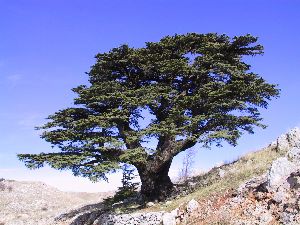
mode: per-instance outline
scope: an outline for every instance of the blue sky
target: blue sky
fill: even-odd
[[[254,0],[250,1],[230,0],[209,1],[189,0],[180,1],[162,0],[127,1],[107,0],[91,0],[87,1],[71,0],[0,0],[0,133],[0,177],[28,180],[41,180],[65,190],[85,191],[108,190],[118,185],[118,175],[113,176],[110,184],[101,183],[91,185],[88,180],[74,178],[67,172],[58,172],[48,168],[37,171],[29,171],[16,158],[16,153],[35,153],[51,151],[50,144],[39,138],[39,134],[33,127],[43,123],[45,117],[58,110],[70,106],[74,96],[70,89],[76,86],[88,82],[86,73],[94,62],[94,55],[99,52],[104,52],[123,43],[136,47],[143,46],[145,41],[158,41],[162,36],[192,32],[202,33],[213,32],[224,33],[230,36],[249,34],[259,37],[259,41],[265,48],[265,55],[247,59],[253,65],[253,70],[272,83],[277,83],[282,90],[280,98],[272,101],[268,110],[262,110],[264,121],[268,126],[266,130],[257,129],[255,135],[244,135],[239,141],[239,145],[235,148],[225,144],[223,148],[202,149],[196,145],[197,154],[194,167],[197,169],[208,168],[220,162],[234,159],[241,155],[265,146],[279,135],[291,128],[300,125],[299,115],[300,83],[299,69],[300,57],[300,1],[284,0]],[[171,173],[176,174],[176,170],[180,167],[182,154],[174,160]]]

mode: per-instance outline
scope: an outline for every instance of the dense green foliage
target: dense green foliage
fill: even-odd
[[[53,153],[29,154],[19,154],[19,158],[30,168],[39,168],[46,163],[57,169],[71,169],[75,175],[85,176],[93,180],[106,179],[106,174],[120,168],[120,163],[135,165],[141,175],[143,171],[159,171],[162,166],[167,169],[166,162],[170,162],[174,156],[199,142],[207,146],[213,143],[220,144],[224,140],[234,145],[244,131],[252,133],[255,126],[264,127],[261,123],[259,108],[267,108],[269,99],[279,96],[279,91],[274,84],[269,84],[261,77],[250,70],[250,65],[243,61],[243,56],[255,56],[263,53],[263,46],[256,44],[257,38],[250,35],[240,36],[231,38],[225,35],[188,33],[184,35],[166,36],[158,42],[147,42],[145,47],[139,48],[133,48],[126,45],[122,45],[105,53],[101,53],[96,56],[96,62],[88,73],[90,86],[81,85],[72,90],[78,95],[74,102],[74,107],[61,110],[50,116],[49,122],[39,128],[45,131],[41,137],[61,150]],[[152,149],[143,146],[150,138],[155,138],[158,142],[157,147]],[[145,125],[142,121],[144,117],[150,115],[152,119],[150,123]]]
[[[122,182],[122,186],[118,188],[117,192],[116,193],[113,198],[114,202],[122,201],[131,197],[133,197],[137,194],[137,190],[139,183],[137,182],[135,182],[136,175],[134,173],[135,169],[133,168],[129,165],[126,164],[122,166],[122,170],[123,172],[121,182]]]

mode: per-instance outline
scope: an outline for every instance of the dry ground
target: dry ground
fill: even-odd
[[[41,182],[22,182],[18,181],[2,180],[0,183],[0,225],[50,225],[54,224],[54,218],[63,213],[82,206],[95,203],[101,202],[103,198],[110,196],[113,193],[90,193],[62,192]]]

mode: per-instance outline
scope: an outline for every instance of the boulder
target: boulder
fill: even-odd
[[[287,139],[289,143],[290,146],[293,147],[298,147],[300,143],[300,129],[297,127],[291,130],[287,133]]]
[[[173,215],[175,214],[171,212],[169,213],[165,213],[162,218],[163,225],[176,225],[176,215]]]
[[[277,138],[277,140],[271,143],[270,147],[280,152],[283,152],[288,150],[293,147],[300,147],[300,130],[297,126],[296,128],[290,130],[288,133],[284,134]]]
[[[146,205],[147,207],[151,207],[155,205],[156,204],[152,202],[148,202]]]
[[[196,200],[192,199],[193,200],[189,201],[186,207],[188,213],[190,213],[198,209],[199,208],[199,204]]]
[[[284,186],[288,184],[287,182],[287,178],[291,175],[290,174],[296,171],[296,165],[288,160],[287,157],[282,157],[280,158],[279,158],[273,162],[271,167],[269,171],[268,170],[267,181],[267,188],[271,191],[277,190],[279,186]]]
[[[172,203],[172,201],[166,201],[165,204],[167,205],[171,205]]]
[[[220,168],[219,168],[218,172],[221,179],[222,178],[225,176],[226,172],[226,171]]]

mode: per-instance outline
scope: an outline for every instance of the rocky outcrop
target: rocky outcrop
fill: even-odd
[[[199,203],[193,199],[185,206],[181,205],[177,208],[169,212],[161,211],[157,212],[139,213],[128,213],[118,214],[106,211],[105,208],[97,207],[91,207],[84,210],[76,210],[72,212],[62,215],[56,218],[56,225],[63,225],[67,224],[74,225],[133,225],[137,224],[142,225],[174,225],[178,224],[183,221],[186,217],[197,210],[199,206]]]
[[[280,224],[291,225],[300,224],[300,166],[299,162],[300,154],[300,148],[296,147],[292,147],[287,153],[285,157],[279,158],[273,162],[271,167],[267,173],[263,176],[254,178],[243,184],[239,187],[236,197],[229,199],[222,209],[223,210],[230,213],[234,212],[241,216],[236,216],[235,219],[231,220],[231,223],[236,225],[247,224],[257,224],[266,225],[273,224],[276,222]],[[297,147],[299,142],[295,141],[293,145]]]
[[[271,143],[269,147],[270,147],[280,152],[284,151],[288,151],[290,149],[294,147],[300,147],[300,141],[299,143],[300,137],[300,129],[297,127],[295,127],[288,132],[278,137],[275,141]]]
[[[200,224],[220,224],[243,225],[251,225],[255,224],[266,225],[280,224],[289,225],[300,225],[300,132],[299,128],[294,128],[286,134],[282,135],[274,142],[270,145],[268,149],[272,149],[279,152],[283,157],[278,158],[273,161],[268,171],[264,174],[260,176],[254,177],[243,183],[235,190],[228,190],[224,193],[220,195],[214,195],[200,203],[198,211],[193,212],[192,218],[188,220],[192,222],[201,221]],[[184,216],[189,218],[189,215]]]
[[[286,155],[277,159],[273,162],[267,173],[261,176],[255,177],[240,185],[238,189],[233,192],[229,190],[224,194],[220,196],[210,196],[208,200],[200,203],[194,199],[190,201],[184,206],[182,205],[170,212],[139,213],[129,214],[120,214],[100,213],[96,211],[86,217],[85,221],[90,221],[88,219],[98,217],[91,225],[113,225],[152,224],[175,225],[180,223],[187,224],[191,221],[209,221],[210,218],[213,223],[217,219],[220,224],[247,225],[257,224],[264,225],[274,224],[275,222],[290,225],[300,224],[299,214],[300,178],[300,128],[294,128],[286,134],[282,135],[274,142],[268,148]],[[216,169],[216,178],[221,179],[226,175],[227,171],[222,168]],[[152,207],[155,203],[148,203],[147,206]],[[72,223],[72,225],[80,225],[85,223]]]
[[[282,157],[280,158],[279,158],[273,162],[271,167],[269,171],[268,170],[267,183],[267,187],[269,190],[270,191],[275,191],[280,187],[288,185],[287,183],[287,179],[290,175],[291,173],[296,171],[297,169],[295,164],[290,161],[289,161],[287,157]]]
[[[92,224],[94,225],[128,225],[132,224],[149,225],[158,225],[162,223],[164,212],[153,212],[151,213],[144,213],[124,214],[116,215],[108,214],[104,214],[100,215],[98,219]]]

